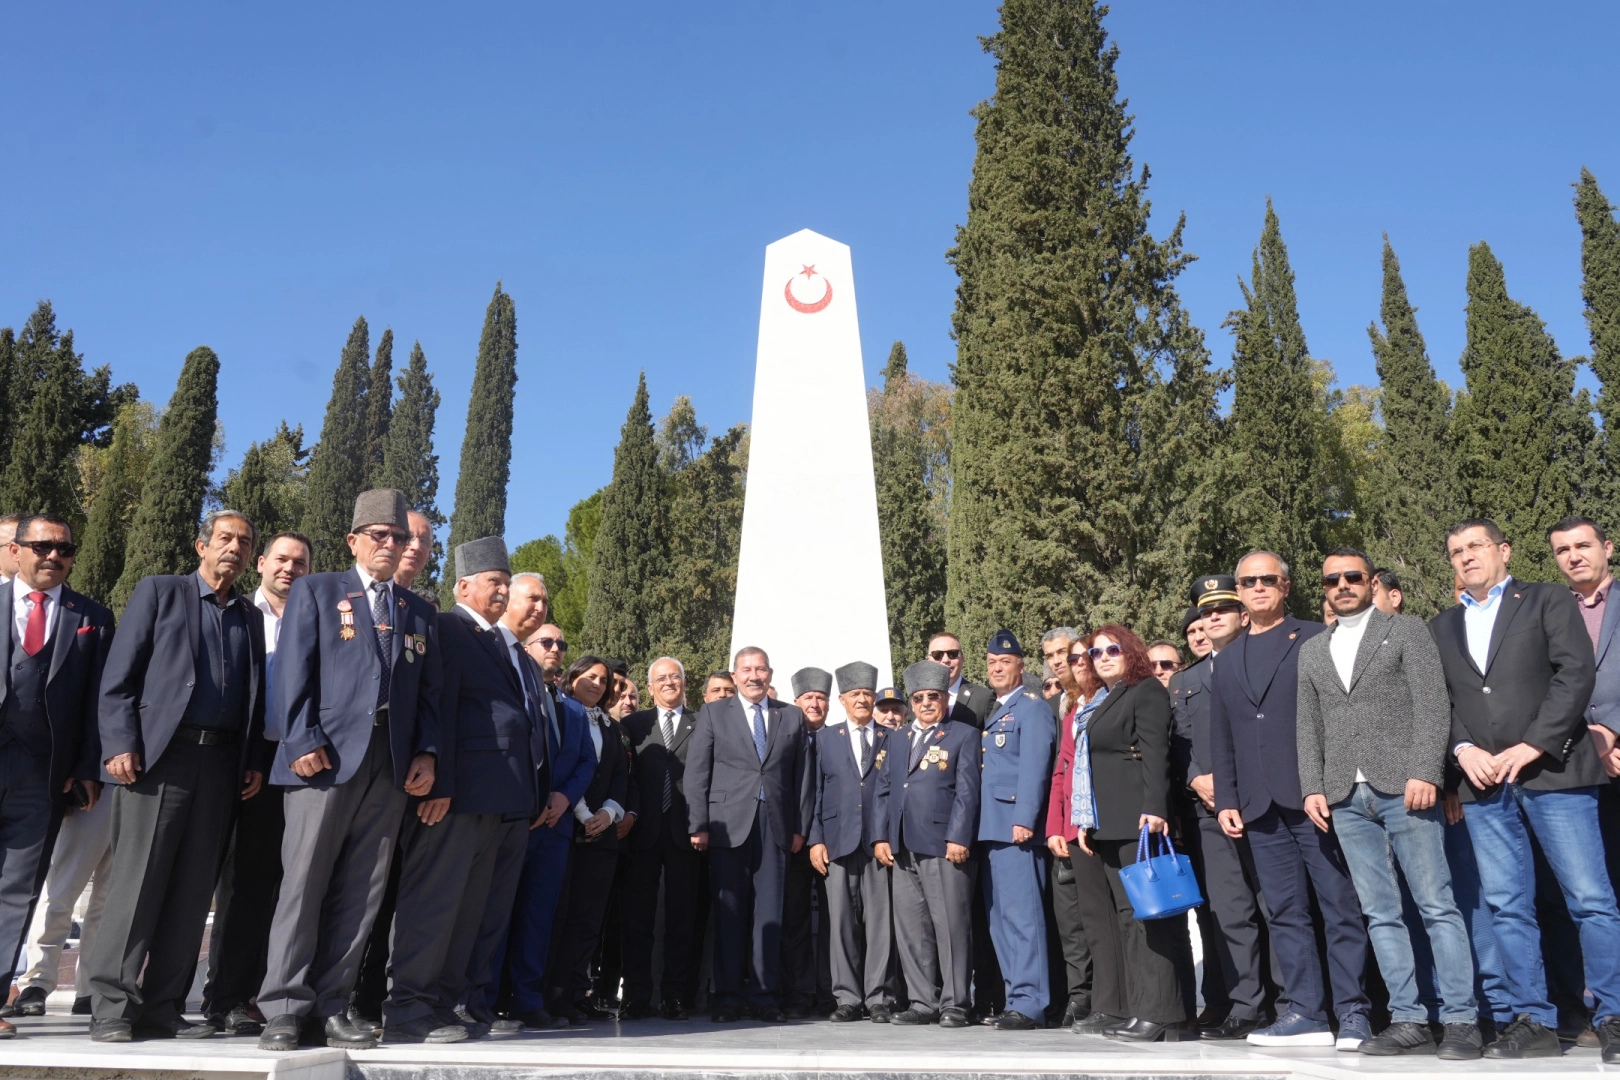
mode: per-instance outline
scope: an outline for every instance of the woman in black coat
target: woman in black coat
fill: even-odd
[[[590,967],[602,935],[608,901],[618,864],[618,823],[635,812],[636,793],[631,773],[629,742],[619,724],[605,711],[612,706],[613,677],[606,659],[586,655],[574,662],[562,679],[563,690],[584,705],[591,724],[590,737],[597,756],[597,769],[575,809],[574,847],[553,936],[549,1012],[579,1025],[590,1019],[610,1019],[612,1015],[586,999],[592,983]]]
[[[1178,935],[1186,935],[1185,919],[1137,920],[1120,877],[1120,867],[1135,863],[1141,827],[1168,838],[1171,794],[1170,730],[1171,710],[1168,693],[1153,675],[1146,644],[1125,626],[1107,625],[1095,631],[1087,656],[1107,695],[1089,718],[1084,739],[1089,745],[1090,798],[1083,783],[1073,784],[1071,818],[1077,837],[1073,860],[1087,935],[1117,934],[1117,942],[1092,941],[1093,955],[1121,957],[1119,969],[1094,973],[1092,1028],[1110,1037],[1140,1041],[1175,1040],[1187,1015],[1177,973]],[[1114,920],[1084,917],[1087,908],[1113,909]]]

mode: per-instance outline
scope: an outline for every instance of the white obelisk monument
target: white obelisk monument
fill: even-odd
[[[887,614],[865,383],[849,246],[806,229],[766,247],[746,492],[731,650],[757,644],[769,653],[780,698],[791,701],[791,674],[808,665],[832,671],[851,661],[865,661],[879,668],[879,689],[892,684]],[[830,722],[842,719],[834,685]]]

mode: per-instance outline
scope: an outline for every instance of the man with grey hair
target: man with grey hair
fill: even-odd
[[[18,573],[18,561],[10,552],[9,548],[15,536],[19,524],[27,515],[16,513],[10,513],[0,516],[0,584],[11,581]]]
[[[522,571],[512,575],[511,590],[514,595],[521,592],[530,597],[539,605],[539,621],[543,623],[550,618],[549,591],[543,575],[533,571]]]
[[[1050,699],[1056,717],[1060,719],[1066,715],[1074,705],[1078,689],[1077,682],[1068,662],[1068,657],[1074,643],[1080,639],[1079,631],[1070,626],[1059,626],[1045,632],[1041,639],[1041,648],[1046,667],[1057,680],[1062,690],[1061,696],[1055,696]]]

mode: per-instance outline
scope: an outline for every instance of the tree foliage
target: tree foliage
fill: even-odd
[[[441,394],[434,386],[420,343],[415,342],[406,368],[397,378],[399,397],[393,409],[384,447],[383,466],[373,486],[403,490],[411,508],[427,517],[436,529],[446,522],[436,503],[439,481],[438,456],[434,451],[434,428]],[[438,582],[443,550],[440,540],[435,539],[431,556],[418,578],[418,587],[431,588]]]
[[[76,589],[99,600],[112,595],[124,567],[128,531],[143,488],[160,422],[155,408],[149,402],[139,401],[123,406],[114,424],[112,441],[107,449],[80,447],[79,472],[88,505],[88,518],[79,555],[74,566],[73,582]]]
[[[1601,441],[1585,501],[1589,510],[1600,516],[1610,512],[1620,501],[1620,226],[1613,208],[1590,171],[1583,168],[1576,188],[1575,207],[1582,240],[1583,298],[1592,349],[1588,360],[1602,390],[1595,405],[1602,424]]]
[[[314,571],[344,570],[352,561],[347,545],[355,499],[365,486],[368,419],[367,394],[371,372],[368,325],[362,316],[355,323],[341,353],[318,444],[311,453],[302,530],[314,544]]]
[[[385,448],[392,415],[392,353],[394,336],[392,328],[386,328],[379,342],[370,368],[366,397],[367,416],[365,440],[365,488],[381,487],[377,481],[384,468]]]
[[[517,347],[514,302],[498,283],[487,310],[479,345],[463,441],[449,541],[450,552],[461,543],[482,537],[503,535],[512,446],[514,393],[517,381]],[[447,607],[454,582],[453,566],[440,589]]]

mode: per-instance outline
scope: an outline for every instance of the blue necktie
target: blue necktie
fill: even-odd
[[[391,687],[391,670],[393,631],[389,606],[390,592],[385,582],[375,582],[372,587],[375,594],[372,614],[376,633],[378,653],[381,667],[376,707],[380,710],[388,706]]]
[[[766,754],[766,742],[767,736],[763,714],[763,710],[761,704],[754,704],[753,736],[756,752],[760,761],[764,761]]]

